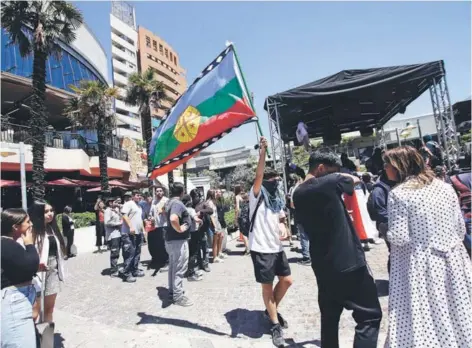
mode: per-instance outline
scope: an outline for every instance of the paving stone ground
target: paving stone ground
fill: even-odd
[[[255,281],[250,257],[241,255],[243,250],[235,240],[227,244],[232,251],[225,263],[211,265],[211,273],[206,274],[201,282],[185,282],[186,293],[196,304],[192,307],[184,308],[167,304],[167,273],[159,273],[153,276],[154,270],[145,270],[146,275],[132,285],[108,276],[109,254],[85,253],[67,261],[67,281],[58,297],[55,314],[56,330],[55,347],[92,347],[129,348],[134,347],[155,348],[255,348],[272,347],[271,340],[267,332],[269,327],[262,314],[264,309],[259,285]],[[294,284],[289,290],[281,306],[280,310],[289,322],[290,328],[284,331],[289,347],[320,347],[320,315],[317,302],[317,286],[311,267],[298,265],[296,261],[301,255],[291,251],[287,244],[285,249],[292,269]],[[377,282],[384,315],[378,347],[383,346],[386,330],[388,274],[386,269],[387,259],[387,250],[384,244],[379,244],[367,253],[368,262]],[[355,324],[349,311],[345,311],[340,322],[340,347],[352,347]],[[142,262],[150,259],[146,245],[143,249]]]

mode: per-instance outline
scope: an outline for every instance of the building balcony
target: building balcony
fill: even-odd
[[[71,172],[78,171],[81,175],[99,177],[98,145],[96,141],[89,139],[77,132],[57,131],[52,130],[45,133],[45,142],[46,142],[44,167],[46,172]],[[0,130],[0,141],[2,152],[12,153],[9,156],[2,158],[2,171],[9,171],[18,172],[20,169],[20,159],[18,143],[22,142],[25,143],[25,165],[27,171],[32,171],[32,141],[31,130],[29,127],[8,123],[2,123]],[[110,177],[128,177],[130,170],[130,165],[128,161],[128,152],[121,148],[119,140],[115,137],[112,137],[107,140],[106,148],[108,160],[108,173]]]
[[[136,57],[131,57],[126,51],[119,48],[113,45],[112,46],[112,55],[113,57],[117,57],[123,60],[132,62],[134,65],[136,62]]]
[[[116,135],[120,138],[128,137],[135,140],[142,140],[142,136],[141,132],[135,131],[130,129],[118,127],[117,129],[116,127]]]
[[[136,51],[136,46],[135,48],[132,44],[120,37],[116,34],[112,32],[111,35],[112,42],[115,42],[120,45],[132,51]]]
[[[124,110],[128,112],[130,112],[137,115],[138,113],[139,115],[139,108],[136,106],[131,106],[127,105],[124,101],[117,99],[115,99],[115,108],[118,109]]]
[[[121,62],[115,58],[114,57],[112,61],[113,71],[120,71],[127,74],[130,74],[137,71],[136,67],[134,68],[129,65],[131,63],[124,62],[126,63]]]
[[[122,75],[115,72],[113,75],[114,82],[122,85],[127,86],[128,82],[128,79]]]

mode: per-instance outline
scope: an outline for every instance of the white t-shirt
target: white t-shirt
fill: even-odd
[[[279,225],[280,212],[276,214],[269,209],[266,209],[264,200],[262,197],[262,201],[257,211],[254,221],[254,225],[251,233],[249,233],[249,250],[262,253],[277,253],[283,251],[283,246],[280,240]],[[259,193],[259,196],[255,197],[252,187],[249,196],[249,205],[250,217],[252,217],[258,201],[262,193],[262,189]]]
[[[155,226],[156,228],[165,227],[167,226],[167,218],[165,210],[163,212],[163,209],[168,201],[169,200],[167,197],[163,196],[160,200],[156,200],[152,203],[151,210],[151,214],[154,218],[155,222]]]
[[[136,234],[143,233],[144,229],[142,217],[142,210],[140,206],[132,200],[130,200],[123,205],[121,212],[123,216],[127,216],[130,220],[132,226],[135,230]],[[122,229],[122,233],[129,233],[130,229],[127,223],[123,220]]]

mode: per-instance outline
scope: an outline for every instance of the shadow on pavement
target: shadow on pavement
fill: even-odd
[[[66,347],[64,345],[65,340],[60,333],[55,333],[54,336],[54,348],[62,348]]]
[[[239,308],[226,312],[225,317],[231,328],[231,337],[236,337],[240,334],[244,335],[251,338],[259,338],[268,333],[269,328],[268,321],[264,317],[263,312],[258,310],[250,310]]]
[[[377,286],[378,297],[385,297],[389,295],[389,281],[387,280],[381,279],[377,279],[376,281],[375,279],[376,288]]]
[[[147,314],[142,312],[138,312],[137,314],[140,318],[140,321],[136,323],[136,325],[151,324],[169,325],[191,329],[202,331],[209,334],[220,336],[228,336],[227,334],[218,331],[186,320],[180,319],[166,318]]]
[[[293,339],[289,338],[291,339],[286,339],[287,346],[286,344],[285,348],[304,348],[306,344],[307,345],[314,345],[318,347],[321,347],[321,341],[319,340],[315,340],[300,342],[296,343]]]

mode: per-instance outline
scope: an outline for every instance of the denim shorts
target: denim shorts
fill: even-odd
[[[36,348],[36,337],[32,307],[36,298],[36,292],[33,285],[18,287],[13,286],[2,289],[1,334],[1,346],[11,348]]]

